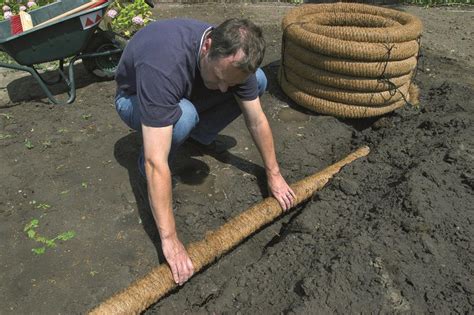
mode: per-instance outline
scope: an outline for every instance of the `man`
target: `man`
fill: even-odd
[[[261,29],[248,20],[230,19],[215,28],[201,21],[176,19],[154,22],[136,33],[125,48],[116,73],[117,89],[116,108],[120,116],[128,126],[142,133],[144,150],[139,159],[139,171],[146,176],[150,206],[160,235],[163,253],[171,269],[175,282],[181,285],[194,273],[192,262],[177,235],[172,207],[172,185],[169,164],[178,148],[188,137],[203,145],[211,145],[218,133],[242,113],[252,137],[262,157],[266,172],[269,190],[285,210],[293,206],[296,196],[281,175],[275,155],[272,133],[265,115],[262,110],[259,98],[266,88],[266,78],[262,70],[258,68],[263,59],[265,45]]]

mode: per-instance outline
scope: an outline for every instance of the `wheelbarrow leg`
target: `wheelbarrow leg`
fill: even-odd
[[[53,85],[58,83],[61,82],[62,78],[62,77],[58,72],[58,74],[55,80],[51,81],[49,81],[44,78],[37,72],[38,76],[40,76],[41,77],[43,82],[48,85]],[[59,63],[60,70],[63,66],[62,65],[64,61],[65,60],[60,60]],[[32,68],[36,70],[33,65]]]
[[[24,71],[30,73],[37,82],[50,101],[54,104],[65,104],[65,103],[58,101],[54,96],[49,89],[47,85],[51,85],[59,82],[64,79],[69,89],[68,93],[69,97],[66,103],[69,104],[75,100],[76,94],[74,75],[74,62],[78,59],[77,55],[76,57],[72,59],[69,65],[68,74],[67,78],[63,71],[63,60],[60,61],[59,79],[52,81],[48,81],[43,78],[33,66],[25,66],[17,64],[13,64],[0,62],[0,67],[3,67],[11,69]]]
[[[55,104],[61,104],[52,94],[47,86],[48,83],[42,78],[35,68],[31,67],[25,67],[28,69],[24,69],[24,70],[29,72],[36,80],[40,86],[43,91],[47,96],[50,101]]]
[[[69,104],[73,102],[75,100],[76,96],[75,76],[74,75],[74,65],[75,61],[79,58],[76,56],[70,61],[68,69],[69,78],[68,80],[65,76],[64,78],[69,88],[69,98],[67,102]],[[64,75],[63,71],[60,72]]]
[[[68,69],[68,76],[64,72],[64,60],[60,60],[58,72],[59,76],[58,80],[51,82],[46,81],[33,67],[35,73],[35,77],[40,84],[44,91],[47,95],[50,100],[51,101],[56,104],[62,104],[57,101],[46,86],[47,84],[49,85],[57,83],[61,81],[61,79],[64,80],[68,88],[67,92],[69,97],[66,103],[69,104],[75,100],[76,96],[75,84],[74,75],[74,63],[77,59],[77,56],[70,61]]]
[[[74,64],[78,59],[105,56],[122,52],[121,48],[111,50],[97,53],[81,53],[70,60],[67,73],[67,75],[64,70],[64,60],[60,60],[59,69],[58,68],[59,76],[55,81],[46,81],[33,66],[25,66],[17,64],[0,62],[0,67],[29,72],[37,82],[50,101],[54,104],[66,104],[57,100],[50,91],[47,85],[50,85],[58,83],[62,80],[64,80],[68,88],[68,92],[69,97],[65,103],[69,104],[75,101],[76,95],[76,89]]]

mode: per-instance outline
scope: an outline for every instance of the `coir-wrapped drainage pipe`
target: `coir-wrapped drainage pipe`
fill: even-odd
[[[299,6],[287,13],[282,23],[283,34],[281,68],[279,74],[279,82],[284,92],[299,105],[320,113],[349,118],[358,118],[382,115],[410,103],[417,104],[418,89],[413,83],[413,78],[416,73],[422,24],[418,17],[400,11],[374,6],[355,3],[334,3],[332,4],[311,4]]]
[[[269,197],[258,203],[232,219],[216,230],[207,234],[203,240],[191,244],[186,248],[194,266],[194,270],[197,272],[215,261],[222,255],[230,250],[258,230],[284,213],[276,199]],[[154,269],[147,275],[133,283],[127,288],[113,296],[92,310],[90,314],[138,314],[154,303],[177,286],[173,279],[171,271],[167,264],[162,264]],[[353,152],[343,159],[315,174],[297,182],[291,186],[297,196],[296,203],[298,204],[308,199],[318,190],[324,187],[329,180],[344,166],[359,158],[364,157],[371,151],[368,147],[363,147]]]

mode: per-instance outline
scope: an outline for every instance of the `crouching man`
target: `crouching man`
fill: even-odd
[[[172,207],[172,183],[169,165],[179,146],[189,137],[204,146],[212,145],[218,133],[241,114],[262,157],[265,168],[269,190],[284,210],[291,208],[295,201],[295,195],[282,176],[276,158],[272,133],[259,99],[266,89],[267,80],[263,71],[259,67],[264,57],[265,45],[261,29],[248,20],[230,19],[215,27],[196,20],[175,19],[159,21],[150,24],[135,34],[125,48],[116,73],[117,93],[115,102],[117,111],[124,122],[131,128],[141,132],[143,139],[143,149],[138,162],[139,171],[146,176],[149,200],[161,241],[163,253],[171,269],[175,282],[181,285],[191,277],[194,271],[192,262],[177,234]]]

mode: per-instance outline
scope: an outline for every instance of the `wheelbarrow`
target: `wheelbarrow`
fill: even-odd
[[[98,26],[107,8],[111,2],[106,2],[94,7],[86,9],[42,25],[38,25],[79,7],[89,2],[91,0],[59,0],[59,1],[39,8],[29,12],[35,27],[16,35],[11,35],[11,28],[9,20],[0,22],[0,49],[6,53],[15,60],[17,64],[0,62],[1,67],[29,72],[36,80],[50,101],[55,104],[65,104],[58,101],[49,90],[48,86],[64,81],[68,89],[68,98],[66,103],[71,104],[76,98],[76,88],[74,74],[74,63],[81,58],[87,71],[98,77],[113,78],[115,70],[118,64],[124,45],[123,41],[116,40],[114,33],[102,31]],[[52,81],[47,80],[36,70],[35,65],[53,61],[59,61],[58,77]],[[66,59],[72,57],[67,68],[67,74],[64,70],[64,63]]]

